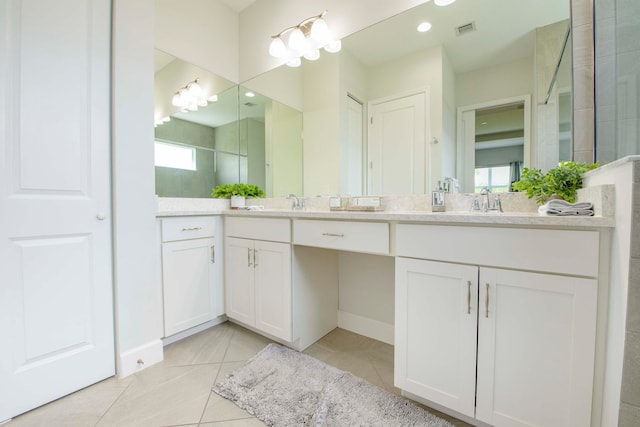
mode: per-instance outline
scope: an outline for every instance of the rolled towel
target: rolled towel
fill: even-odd
[[[594,214],[592,203],[586,202],[573,203],[573,204],[563,200],[554,199],[539,207],[538,212],[542,214],[558,216],[593,216]]]

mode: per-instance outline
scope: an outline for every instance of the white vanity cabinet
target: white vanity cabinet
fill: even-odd
[[[596,327],[599,236],[598,231],[578,231],[412,225],[397,225],[395,385],[411,394],[494,426],[589,426],[591,417]],[[485,240],[487,232],[494,240]]]
[[[245,218],[227,217],[225,223],[226,233],[225,244],[225,289],[226,313],[228,317],[265,333],[289,342],[293,340],[292,299],[290,220],[266,218]]]
[[[162,232],[162,267],[164,322],[165,336],[170,336],[211,320],[224,313],[221,298],[222,283],[218,267],[221,263],[220,247],[216,248],[216,233],[220,226],[220,218],[211,216],[185,217],[163,218],[161,222]]]

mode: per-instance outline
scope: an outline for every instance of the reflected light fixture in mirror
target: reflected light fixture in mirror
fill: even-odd
[[[434,3],[438,6],[446,6],[451,4],[455,2],[457,0],[434,0]]]
[[[308,18],[304,20],[296,26],[287,28],[276,35],[272,36],[272,41],[269,48],[270,55],[274,57],[287,60],[286,64],[291,67],[297,67],[301,65],[301,57],[313,61],[320,58],[320,49],[324,48],[327,52],[334,53],[340,51],[341,47],[341,41],[332,39],[329,29],[323,18],[328,11],[325,11],[319,15]],[[284,36],[289,36],[285,45]]]
[[[202,88],[199,84],[199,80],[197,77],[194,81],[190,82],[176,92],[172,99],[172,105],[191,111],[197,111],[198,107],[203,107],[207,106],[207,99],[204,94]]]

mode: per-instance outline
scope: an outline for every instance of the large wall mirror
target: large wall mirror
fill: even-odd
[[[234,183],[248,183],[258,185],[265,190],[269,197],[285,196],[291,193],[302,194],[302,112],[266,96],[244,85],[239,86],[208,71],[156,49],[155,56],[155,169],[156,195],[163,197],[182,197],[203,198],[210,197],[213,188],[219,185]],[[195,106],[175,105],[173,97],[192,86],[196,79],[200,94]]]
[[[299,195],[426,194],[447,176],[459,179],[461,190],[469,193],[482,186],[497,191],[508,191],[515,174],[525,166],[556,163],[570,156],[571,76],[570,46],[565,45],[570,19],[570,0],[525,0],[519,2],[460,0],[449,6],[440,8],[429,1],[343,39],[343,50],[337,54],[323,53],[318,61],[305,61],[299,69],[283,66],[236,86],[222,84],[218,93],[221,101],[225,90],[233,92],[235,117],[227,115],[228,123],[216,124],[218,142],[206,146],[213,154],[213,170],[197,195],[187,188],[194,184],[178,174],[166,179],[156,169],[157,183],[171,179],[174,187],[170,193],[157,192],[160,196],[207,197],[212,187],[227,180],[260,184],[270,196]],[[172,111],[171,121],[155,128],[159,141],[173,141],[161,128],[185,118]],[[433,24],[430,32],[417,33],[416,26],[425,20]],[[188,77],[166,89],[169,96],[189,81]],[[564,51],[563,69],[570,71],[559,76],[557,71]],[[473,119],[473,126],[461,119],[462,112]]]

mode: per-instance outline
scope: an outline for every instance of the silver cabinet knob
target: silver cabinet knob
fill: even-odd
[[[106,217],[105,213],[101,212],[99,212],[96,214],[96,218],[101,221],[105,219]]]

